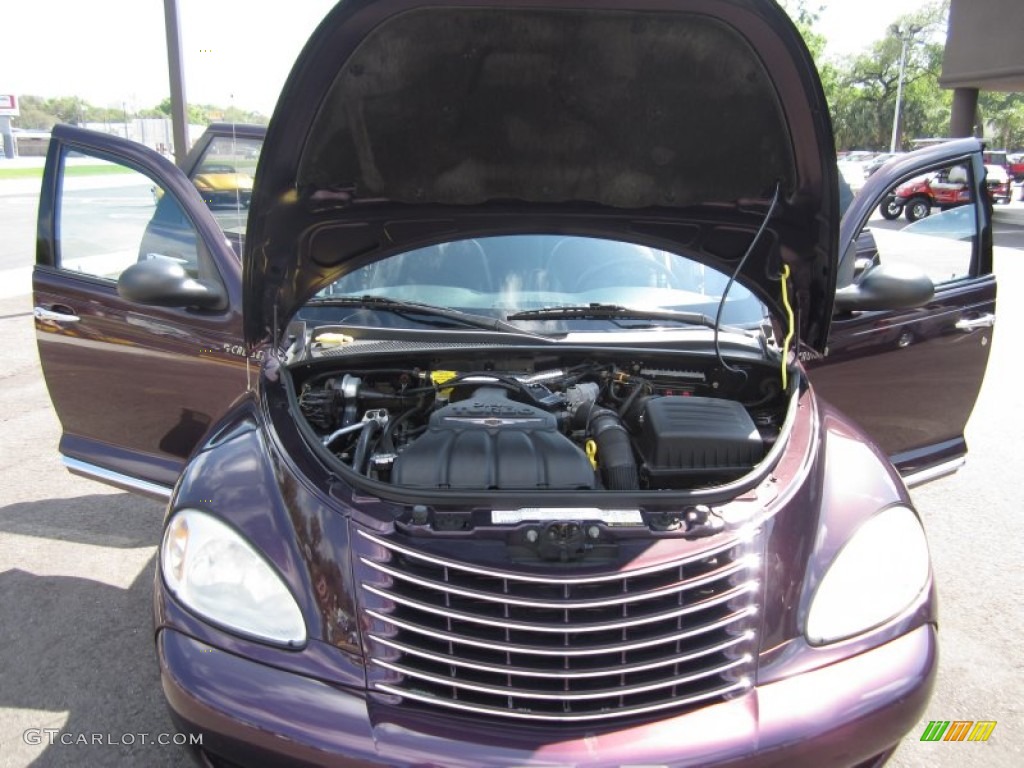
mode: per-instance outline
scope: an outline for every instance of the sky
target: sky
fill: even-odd
[[[0,41],[0,94],[80,97],[97,107],[125,107],[129,112],[154,106],[169,95],[163,0],[22,0],[4,3]],[[190,103],[237,107],[270,115],[290,68],[308,37],[336,0],[178,0],[185,74],[185,97]],[[825,5],[817,28],[828,40],[827,56],[854,54],[881,37],[892,20],[923,5],[925,0],[809,0],[808,6]]]

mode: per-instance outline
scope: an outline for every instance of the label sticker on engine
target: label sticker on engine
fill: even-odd
[[[493,525],[510,525],[528,521],[599,521],[609,525],[643,525],[643,519],[640,510],[614,510],[594,508],[522,508],[514,510],[492,510],[491,516]]]

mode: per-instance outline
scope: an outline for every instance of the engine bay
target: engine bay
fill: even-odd
[[[556,355],[509,352],[435,355],[342,355],[293,367],[292,374],[299,409],[322,447],[346,468],[364,477],[412,491],[634,491],[703,488],[725,483],[749,473],[765,457],[781,430],[786,408],[777,366],[758,361],[726,373],[713,357],[658,354],[637,358],[591,351]]]

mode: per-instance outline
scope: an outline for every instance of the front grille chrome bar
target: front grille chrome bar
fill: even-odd
[[[675,594],[684,589],[694,589],[752,568],[757,567],[757,559],[753,557],[697,579],[690,580],[685,583],[676,583],[659,590],[655,590],[612,598],[581,600],[576,601],[531,599],[449,586],[445,583],[417,577],[399,570],[362,558],[363,563],[395,579],[403,580],[422,588],[479,600],[517,606],[560,610],[565,609],[582,609],[608,607],[640,602]]]
[[[463,644],[506,653],[522,653],[540,656],[561,657],[579,657],[638,650],[689,639],[727,627],[755,614],[755,608],[748,608],[733,614],[718,622],[689,630],[657,637],[642,641],[581,648],[565,647],[542,647],[483,641],[472,638],[417,625],[371,610],[367,611],[369,615],[381,621],[390,623],[396,627],[446,642]]]
[[[542,721],[585,722],[682,710],[742,693],[751,687],[762,580],[762,533],[723,534],[699,543],[665,541],[657,553],[677,546],[687,553],[654,562],[656,551],[633,538],[621,551],[619,567],[583,565],[568,573],[551,567],[510,564],[507,569],[493,566],[502,545],[490,540],[487,565],[458,560],[449,555],[418,550],[419,541],[394,532],[387,536],[353,527],[353,566],[358,580],[361,612],[371,623],[365,630],[370,665],[367,674],[371,689],[420,705],[446,708],[492,717]],[[423,541],[423,546],[445,546],[445,542]],[[641,557],[648,559],[644,566],[629,567]]]
[[[386,637],[373,635],[375,641],[408,655],[426,659],[433,662],[480,672],[521,677],[535,677],[547,679],[581,679],[608,676],[608,669],[563,671],[557,670],[539,670],[508,665],[502,666],[469,661],[458,657],[433,654]],[[725,651],[752,638],[752,632],[747,632],[717,644],[706,647],[691,653],[663,658],[653,662],[628,664],[617,667],[615,672],[625,675],[691,662],[704,656]]]
[[[728,542],[693,555],[657,564],[642,567],[625,572],[615,572],[583,576],[536,575],[526,573],[516,573],[483,567],[426,554],[396,543],[382,539],[359,528],[359,535],[371,542],[389,551],[400,554],[438,566],[463,571],[474,576],[485,576],[531,583],[568,585],[579,584],[590,584],[619,581],[626,576],[636,578],[697,562],[701,562],[735,547],[738,542],[735,538]]]
[[[705,669],[698,673],[667,678],[653,682],[635,685],[624,685],[613,689],[595,690],[569,693],[565,692],[552,693],[522,688],[510,694],[507,688],[498,687],[463,681],[457,678],[448,678],[431,675],[418,670],[401,665],[375,659],[374,663],[408,676],[445,685],[451,685],[457,688],[500,696],[512,695],[516,699],[532,699],[562,702],[625,696],[693,682],[707,677],[724,673],[750,661],[748,657],[741,657],[716,667]]]
[[[380,684],[376,687],[383,692],[431,705],[455,709],[483,715],[537,721],[574,722],[583,722],[630,716],[644,715],[672,708],[682,708],[711,700],[717,700],[749,690],[751,684],[749,680],[745,679],[718,687],[697,695],[643,705],[576,713],[547,713],[482,705],[456,700],[448,700],[413,690],[409,690],[386,684]]]
[[[748,582],[708,599],[668,611],[601,623],[573,623],[571,628],[564,624],[553,624],[549,625],[484,617],[460,611],[449,610],[435,605],[398,595],[368,585],[364,588],[372,593],[409,607],[429,612],[436,616],[461,621],[525,632],[540,632],[564,634],[568,631],[574,633],[600,632],[644,625],[676,618],[699,612],[715,605],[726,603],[740,596],[744,593],[756,590],[758,586],[757,582]]]

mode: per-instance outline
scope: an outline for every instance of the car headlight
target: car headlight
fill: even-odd
[[[275,643],[300,646],[306,639],[305,623],[295,599],[276,572],[240,534],[213,516],[196,510],[187,509],[176,513],[165,531],[161,551],[161,571],[169,590],[188,608],[206,619],[227,629]]]
[[[863,524],[837,554],[813,596],[807,620],[806,635],[812,644],[830,643],[859,634],[882,624],[906,610],[928,586],[930,575],[930,557],[923,529],[916,515],[907,507],[895,506],[881,511]]]

